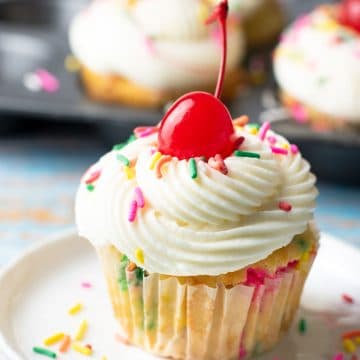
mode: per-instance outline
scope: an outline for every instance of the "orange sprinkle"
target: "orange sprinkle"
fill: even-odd
[[[64,339],[60,346],[59,351],[62,353],[66,353],[69,349],[71,341],[71,337],[69,335],[65,335]]]
[[[135,263],[131,262],[130,262],[127,267],[127,271],[131,272],[135,270],[137,267],[137,265]]]
[[[351,338],[356,337],[360,337],[360,328],[359,330],[355,330],[343,333],[342,336],[343,339]]]
[[[161,169],[164,164],[170,161],[171,161],[172,157],[169,155],[164,155],[166,156],[162,156],[157,162],[155,166],[155,171],[157,179],[162,177],[162,174]]]
[[[245,126],[249,121],[249,117],[247,115],[243,115],[233,120],[233,124],[236,126]]]

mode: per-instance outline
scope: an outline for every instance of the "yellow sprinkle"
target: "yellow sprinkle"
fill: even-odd
[[[251,127],[247,129],[250,134],[256,135],[258,133],[258,129],[255,127]]]
[[[77,352],[83,355],[89,356],[92,355],[92,349],[88,347],[82,345],[76,342],[75,341],[72,345],[72,349]]]
[[[130,180],[134,178],[135,177],[135,173],[134,169],[126,166],[124,166],[124,172],[128,180]]]
[[[354,340],[356,344],[360,344],[360,336],[357,337],[356,336]]]
[[[139,248],[135,250],[135,256],[137,260],[140,264],[144,264],[144,254],[142,249]]]
[[[156,152],[153,156],[152,158],[149,166],[150,170],[153,170],[155,166],[157,161],[159,160],[162,155],[160,152]]]
[[[83,320],[79,327],[78,332],[77,330],[75,337],[73,338],[77,341],[79,341],[83,339],[88,328],[88,324],[86,320]]]
[[[84,306],[80,303],[78,303],[76,304],[70,308],[69,307],[68,314],[70,315],[74,315],[81,311],[83,307]]]
[[[64,63],[65,68],[70,72],[76,72],[80,70],[80,64],[78,60],[72,55],[67,55],[69,56],[66,56]]]
[[[63,333],[57,333],[53,335],[44,340],[44,342],[43,342],[45,346],[49,346],[54,344],[58,342],[64,338],[65,334]]]
[[[283,148],[287,150],[289,150],[290,147],[289,144],[285,143],[282,145],[282,149]]]
[[[104,356],[100,359],[103,360],[107,360],[107,358],[108,357]]]
[[[345,339],[343,342],[343,347],[346,352],[350,353],[354,353],[356,350],[356,346],[353,341],[349,339]]]

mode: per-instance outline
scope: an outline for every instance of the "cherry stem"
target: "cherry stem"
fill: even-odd
[[[216,7],[213,12],[207,20],[206,23],[207,24],[213,23],[214,21],[218,20],[220,28],[221,34],[222,54],[220,68],[215,93],[215,97],[220,98],[222,92],[225,74],[227,58],[227,30],[226,23],[228,12],[228,0],[222,0]]]

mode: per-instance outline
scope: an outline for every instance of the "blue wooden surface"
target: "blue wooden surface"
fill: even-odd
[[[0,140],[0,264],[1,266],[27,246],[36,241],[41,241],[45,236],[74,226],[73,202],[76,189],[80,178],[83,173],[106,149],[99,140],[76,136],[49,138],[45,136],[5,139]],[[360,248],[360,188],[352,188],[321,183],[319,185],[320,193],[316,215],[320,229],[336,236]]]

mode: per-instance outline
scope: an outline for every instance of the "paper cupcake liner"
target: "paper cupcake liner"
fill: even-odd
[[[296,265],[278,271],[274,276],[265,278],[262,283],[253,285],[241,284],[228,288],[221,284],[215,286],[181,284],[181,278],[167,277],[157,274],[146,275],[140,267],[132,271],[127,270],[128,259],[111,246],[97,249],[104,269],[115,314],[129,341],[151,353],[176,359],[197,360],[217,360],[244,359],[272,348],[279,340],[289,327],[298,307],[303,286],[316,253],[310,253]]]

